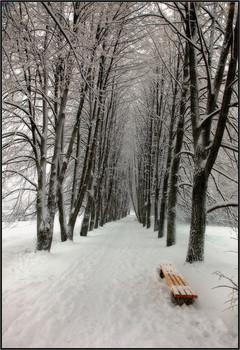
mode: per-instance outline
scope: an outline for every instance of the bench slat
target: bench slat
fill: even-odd
[[[187,285],[185,281],[182,279],[180,275],[172,275],[172,280],[173,278],[176,282],[175,285],[179,285],[177,284],[182,285]]]
[[[168,283],[171,289],[172,286],[176,286],[178,288],[182,284],[181,280],[179,281],[177,277],[172,274],[168,273],[165,276]],[[177,294],[179,294],[178,292]]]
[[[177,288],[179,289],[182,296],[185,297],[183,296],[188,297],[195,297],[195,294],[189,286],[182,287],[180,286]]]
[[[175,297],[192,298],[197,298],[197,296],[190,287],[186,286],[179,286],[173,285],[169,288],[171,288],[175,296]]]
[[[177,275],[173,273],[168,271],[166,273],[163,269],[164,276],[165,274],[166,279],[170,280],[169,281],[170,287],[172,284],[177,285],[187,285],[186,283],[180,275]]]
[[[193,293],[191,289],[186,286],[187,287],[183,288],[184,293],[188,295],[193,295]]]

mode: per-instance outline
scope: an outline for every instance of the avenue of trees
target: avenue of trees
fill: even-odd
[[[166,246],[176,244],[177,232],[176,219],[189,219],[190,231],[186,262],[204,261],[204,238],[207,219],[216,218],[219,214],[235,226],[237,221],[238,135],[238,6],[237,2],[76,2],[2,2],[2,140],[3,199],[11,208],[8,219],[37,217],[37,249],[50,251],[56,216],[59,220],[62,241],[73,240],[77,218],[82,215],[82,224],[79,234],[85,237],[89,231],[127,215],[132,206],[140,223],[147,228],[153,227],[160,239],[166,236]]]
[[[237,206],[238,142],[237,118],[238,114],[237,75],[238,51],[237,45],[238,27],[238,12],[237,3],[193,3],[178,2],[167,4],[165,10],[156,2],[156,13],[152,15],[165,23],[160,35],[160,28],[151,32],[153,62],[150,74],[139,89],[139,107],[136,119],[140,120],[136,128],[136,150],[133,161],[135,176],[136,191],[132,196],[138,219],[148,229],[151,223],[150,216],[154,213],[154,230],[158,231],[158,238],[164,237],[166,222],[166,245],[170,246],[176,243],[176,225],[177,203],[180,202],[180,210],[189,213],[190,235],[186,261],[191,262],[204,260],[204,239],[207,215],[214,210],[225,207],[232,221],[237,213],[233,208]],[[228,189],[224,188],[223,183],[228,183]],[[146,15],[146,24],[151,15]]]

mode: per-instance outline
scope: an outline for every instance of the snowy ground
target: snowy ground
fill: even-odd
[[[163,348],[238,348],[238,311],[226,310],[229,290],[223,288],[212,289],[222,283],[214,273],[218,270],[230,277],[237,279],[238,258],[236,253],[229,251],[237,249],[237,241],[231,238],[237,236],[230,228],[208,227],[206,238],[205,263],[185,264],[189,228],[183,225],[178,225],[178,241],[176,246],[165,247],[165,238],[157,239],[157,233],[143,228],[136,220],[133,214],[126,218],[89,233],[89,237],[81,237],[76,233],[73,242],[61,243],[57,226],[51,253],[35,253],[35,223],[19,222],[15,227],[3,229],[3,264],[2,268],[3,278],[3,330],[3,348]],[[174,306],[170,300],[170,292],[166,282],[159,277],[158,264],[168,262],[173,262],[199,296],[198,300],[191,306]]]

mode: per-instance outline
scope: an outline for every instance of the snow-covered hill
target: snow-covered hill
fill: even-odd
[[[232,348],[238,346],[238,319],[237,310],[224,310],[229,306],[225,304],[230,290],[226,288],[213,288],[220,284],[226,284],[224,280],[219,281],[215,271],[219,271],[237,280],[238,257],[235,252],[237,248],[236,234],[230,228],[214,227],[207,227],[205,256],[205,262],[190,264],[185,263],[189,229],[186,225],[178,225],[177,236],[177,246],[165,247],[165,238],[159,239],[153,229],[145,230],[137,221],[133,214],[126,218],[89,233],[88,237],[79,237],[77,225],[73,242],[61,243],[57,225],[51,253],[40,252],[35,253],[36,230],[34,222],[20,222],[12,228],[4,228],[3,233],[3,347],[18,348],[166,348],[194,348],[198,347],[207,348],[225,347]],[[174,306],[170,300],[170,292],[165,280],[160,279],[158,267],[160,263],[173,262],[199,296],[198,300],[191,306]]]

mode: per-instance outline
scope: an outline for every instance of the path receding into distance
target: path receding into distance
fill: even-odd
[[[198,301],[191,306],[174,306],[170,300],[170,292],[166,282],[159,278],[158,263],[171,261],[171,249],[165,248],[165,240],[157,240],[157,233],[143,228],[136,220],[135,216],[131,215],[121,220],[111,223],[92,232],[86,237],[80,237],[76,234],[75,241],[62,243],[55,237],[51,253],[34,253],[33,248],[34,240],[29,238],[14,243],[19,245],[14,252],[12,244],[6,245],[4,257],[8,263],[11,254],[12,260],[3,272],[3,346],[7,347],[94,348],[135,347],[140,348],[147,347],[218,347],[231,344],[231,336],[221,318]],[[188,263],[185,268],[190,278],[197,272]],[[177,261],[181,260],[184,267],[183,256],[179,256]]]

